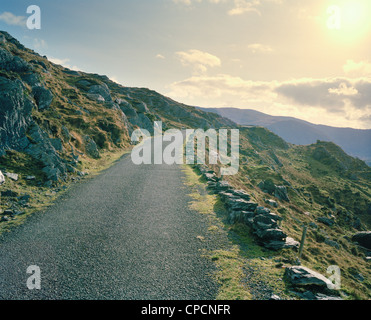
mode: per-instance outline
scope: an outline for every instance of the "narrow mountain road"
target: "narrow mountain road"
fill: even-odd
[[[0,299],[123,299],[127,300],[150,299],[162,300],[179,299],[214,299],[217,292],[217,285],[210,276],[214,269],[212,262],[201,256],[201,250],[206,245],[196,237],[206,234],[207,223],[201,215],[189,209],[189,191],[183,182],[185,176],[179,165],[133,165],[129,154],[99,176],[74,186],[44,213],[36,214],[28,219],[25,224],[0,237]],[[26,283],[30,274],[25,273],[30,265],[37,265],[41,271],[41,290],[28,290]]]

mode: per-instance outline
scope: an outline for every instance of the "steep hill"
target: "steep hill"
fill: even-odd
[[[0,155],[4,155],[8,149],[22,152],[41,162],[43,167],[42,172],[47,180],[52,182],[66,179],[69,172],[75,172],[80,158],[99,159],[102,152],[115,150],[129,146],[129,136],[136,127],[153,130],[153,121],[162,120],[165,127],[186,127],[191,125],[201,128],[227,126],[234,123],[217,115],[201,111],[174,101],[148,89],[129,88],[116,84],[105,76],[73,71],[52,63],[38,54],[26,48],[6,32],[0,32],[0,39]]]

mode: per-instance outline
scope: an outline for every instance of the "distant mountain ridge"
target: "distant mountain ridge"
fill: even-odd
[[[314,143],[318,140],[325,141],[331,141],[343,148],[349,154],[365,161],[369,165],[371,165],[371,130],[365,129],[340,128],[323,125],[318,125],[292,117],[277,116],[273,116],[257,111],[249,109],[227,108],[199,108],[203,110],[216,113],[233,121],[241,125],[252,125],[265,127],[281,137],[288,142],[299,145],[308,145]]]

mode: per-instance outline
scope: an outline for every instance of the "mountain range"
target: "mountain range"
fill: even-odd
[[[363,129],[341,128],[315,124],[292,117],[277,116],[273,116],[254,110],[249,109],[227,108],[201,108],[202,110],[216,113],[233,121],[241,125],[263,126],[281,137],[288,142],[297,145],[309,145],[315,143],[317,140],[334,142],[350,155],[357,157],[363,160],[369,165],[371,165],[371,129],[361,130]]]

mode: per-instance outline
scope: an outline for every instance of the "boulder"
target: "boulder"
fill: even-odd
[[[332,219],[325,217],[320,217],[316,219],[318,220],[317,221],[322,223],[330,227],[332,227],[335,223],[336,222]]]
[[[19,176],[18,174],[6,172],[5,175],[10,179],[14,181],[18,181]]]
[[[264,247],[268,249],[276,251],[284,249],[298,249],[300,245],[300,243],[292,238],[291,237],[287,237],[286,239],[278,241],[276,240],[269,241],[264,243]]]
[[[270,209],[266,208],[262,206],[258,206],[256,209],[256,214],[269,214],[271,212]]]
[[[57,153],[55,149],[51,143],[48,136],[37,124],[33,122],[29,127],[28,132],[28,136],[32,141],[28,141],[28,144],[22,150],[34,158],[39,160],[44,166],[42,170],[47,176],[48,180],[56,181],[60,179],[64,179],[66,177],[67,171],[65,162]]]
[[[268,180],[261,181],[258,185],[258,187],[264,192],[273,195],[275,191],[276,187],[272,180],[270,179],[266,179]]]
[[[87,136],[84,136],[85,149],[88,155],[89,155],[93,158],[96,159],[100,158],[100,154],[97,146],[93,138],[90,137],[86,135]]]
[[[279,207],[278,206],[277,202],[273,200],[269,199],[266,199],[265,202],[269,205],[275,208]]]
[[[306,267],[302,266],[294,266],[286,268],[285,273],[286,277],[293,286],[298,287],[315,286],[324,289],[334,287],[331,281],[319,273],[312,270]]]
[[[217,184],[217,190],[220,191],[227,191],[233,188],[231,186],[227,181],[219,181]]]
[[[93,100],[99,103],[101,103],[105,102],[105,101],[104,97],[99,94],[88,93],[87,95],[89,99]]]
[[[367,231],[363,232],[359,232],[354,235],[353,234],[352,241],[356,242],[360,245],[366,248],[371,250],[371,231]]]
[[[89,90],[89,94],[100,95],[102,98],[103,96],[104,101],[110,102],[112,99],[108,86],[104,83],[100,85],[95,85],[91,86]]]
[[[275,186],[275,192],[274,190],[275,197],[282,201],[284,201],[289,202],[290,200],[288,196],[287,187],[285,186]]]
[[[255,210],[258,205],[258,204],[253,202],[244,200],[245,199],[237,198],[233,196],[234,197],[230,197],[226,198],[226,202],[225,200],[227,206],[230,210],[241,211],[248,211],[252,212],[255,211]]]
[[[251,197],[250,196],[246,191],[242,190],[232,190],[230,191],[234,196],[239,197],[247,201],[250,201]]]
[[[84,79],[80,80],[76,83],[81,85],[84,86],[90,86],[91,84],[91,82],[87,81],[89,80]]]
[[[117,98],[116,103],[118,103],[120,108],[124,113],[127,117],[128,119],[137,117],[138,116],[137,112],[132,106],[129,102],[123,99],[118,99]]]
[[[216,173],[205,173],[204,176],[208,181],[211,181],[216,182],[218,180],[216,175],[214,174]]]
[[[5,182],[5,178],[2,172],[0,170],[0,185],[1,185]]]
[[[5,71],[22,72],[26,72],[30,70],[31,70],[31,66],[25,61],[19,57],[18,56],[14,56],[9,52],[6,50],[2,48],[0,48],[0,69],[7,70]]]
[[[32,87],[39,86],[41,85],[41,81],[39,75],[37,73],[31,72],[29,72],[22,75],[22,80]]]
[[[41,110],[49,108],[52,102],[54,97],[50,90],[42,86],[34,86],[32,89],[32,91],[33,95],[39,110]]]
[[[282,241],[287,238],[287,236],[281,229],[277,228],[273,228],[269,229],[259,229],[255,231],[255,234],[264,242],[272,240],[278,241]]]
[[[324,244],[326,244],[333,247],[337,249],[340,249],[340,246],[336,241],[328,239],[327,237],[324,242],[326,243]]]
[[[256,215],[254,219],[254,229],[265,229],[278,228],[278,226],[277,221],[273,219],[268,216],[262,215]]]

